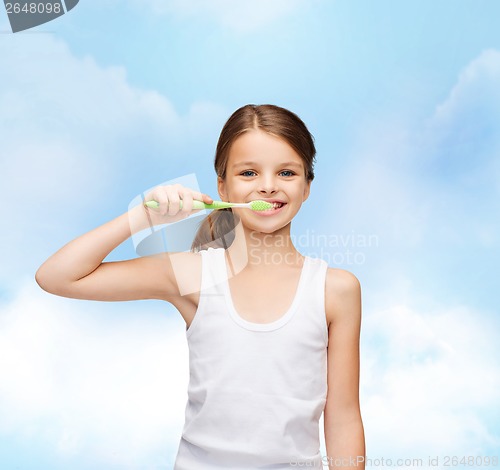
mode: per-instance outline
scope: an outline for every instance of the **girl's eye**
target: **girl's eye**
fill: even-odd
[[[290,170],[284,170],[279,173],[281,174],[286,173],[285,177],[286,176],[294,176],[295,174],[296,173]],[[241,173],[240,174],[240,175],[245,176],[251,176],[253,175],[248,175],[248,173],[252,173],[255,174],[255,172],[251,170],[247,170]]]

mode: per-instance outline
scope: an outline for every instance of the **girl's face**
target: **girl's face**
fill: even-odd
[[[233,202],[249,202],[255,200],[264,200],[283,203],[281,208],[262,212],[245,209],[233,209],[247,228],[261,232],[271,233],[289,224],[309,195],[311,181],[306,181],[304,165],[301,158],[291,146],[283,140],[260,130],[251,130],[236,139],[231,146],[227,163],[225,181],[218,177],[218,192],[223,200]]]

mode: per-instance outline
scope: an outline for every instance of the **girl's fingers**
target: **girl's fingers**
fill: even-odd
[[[154,210],[160,211],[158,212],[163,215],[164,212],[168,206],[168,199],[167,195],[165,191],[161,190],[161,188],[157,188],[145,198],[148,200],[155,200],[157,201],[159,205],[157,209]]]
[[[213,203],[213,199],[208,195],[185,187],[179,184],[172,185],[160,186],[156,188],[147,195],[145,199],[146,201],[155,200],[159,203],[158,212],[163,216],[167,215],[173,216],[181,211],[186,214],[193,212],[193,200],[203,201],[205,203],[209,204]],[[182,199],[182,208],[181,210],[180,203]]]
[[[181,196],[182,200],[182,212],[189,213],[192,211],[193,203],[193,197],[191,191],[187,190],[183,191],[183,192]]]
[[[209,196],[203,193],[196,191],[192,191],[191,193],[193,197],[193,199],[201,201],[205,203],[209,204],[213,203],[213,199]]]
[[[214,202],[213,199],[208,195],[204,194],[202,195],[203,199],[202,198],[203,202],[204,202],[208,204],[212,204]]]
[[[178,213],[180,209],[180,203],[179,189],[183,187],[179,185],[174,185],[172,186],[166,186],[165,188],[167,195],[168,199],[168,203],[166,209],[165,207],[165,212],[162,212],[162,215],[166,215],[168,212],[168,215],[172,216]]]

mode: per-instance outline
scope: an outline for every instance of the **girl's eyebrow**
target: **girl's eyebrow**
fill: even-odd
[[[260,164],[259,163],[251,161],[247,161],[243,162],[240,162],[233,165],[234,169],[240,166],[257,166]],[[293,161],[288,161],[290,162],[284,162],[279,164],[279,166],[293,166],[301,168],[301,164],[298,163]]]

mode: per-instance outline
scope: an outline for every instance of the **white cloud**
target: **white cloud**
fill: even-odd
[[[0,269],[0,282],[7,283],[28,270],[34,272],[33,253],[46,252],[47,239],[60,237],[60,246],[69,240],[68,227],[63,219],[68,215],[76,220],[75,214],[88,214],[100,207],[104,199],[117,196],[118,190],[123,198],[123,213],[132,197],[144,190],[139,179],[156,174],[178,162],[178,150],[188,145],[191,150],[212,135],[214,128],[230,114],[221,105],[208,102],[193,103],[186,115],[179,115],[167,97],[153,90],[142,90],[128,84],[125,68],[116,66],[100,67],[91,56],[76,58],[64,42],[48,34],[5,36],[0,43],[2,70],[0,77],[0,123],[2,171],[0,175],[0,208],[6,229],[0,233],[0,244],[8,249]],[[128,188],[124,175],[135,179],[136,189]],[[172,173],[166,177],[158,176],[158,184],[166,179],[181,176]],[[129,171],[132,165],[137,171]],[[29,245],[31,254],[26,253]]]
[[[437,106],[433,118],[434,124],[441,123],[442,126],[446,122],[457,121],[457,117],[462,118],[472,110],[480,108],[483,112],[488,110],[496,116],[500,115],[500,109],[498,105],[500,102],[500,90],[498,86],[498,82],[500,75],[500,51],[493,49],[487,49],[464,68],[460,74],[457,82],[450,92],[446,100]],[[489,116],[484,114],[472,116],[478,124],[484,123]]]
[[[500,245],[500,220],[494,215],[500,212],[500,107],[500,51],[490,49],[484,51],[462,70],[456,83],[445,100],[437,106],[434,113],[425,124],[421,137],[421,151],[418,157],[423,170],[433,186],[426,196],[429,204],[433,201],[436,207],[433,226],[442,228],[442,238],[456,243],[456,246],[487,250]]]
[[[246,33],[251,32],[301,9],[310,7],[311,3],[315,3],[319,0],[275,0],[271,1],[265,0],[241,0],[237,1],[231,0],[154,0],[146,2],[139,0],[127,0],[133,5],[141,10],[148,8],[152,9],[155,14],[170,14],[182,19],[197,17],[202,18],[209,18],[234,31]]]
[[[377,234],[381,244],[369,254],[373,260],[380,255],[381,264],[391,270],[414,258],[415,250],[424,249],[430,260],[453,252],[458,256],[463,255],[465,250],[478,251],[478,256],[491,256],[487,251],[500,244],[500,220],[494,215],[500,212],[500,96],[500,51],[487,50],[465,66],[445,100],[437,105],[431,116],[422,123],[405,117],[406,111],[401,111],[401,115],[383,117],[376,115],[376,122],[368,121],[361,124],[358,138],[350,154],[346,155],[345,171],[339,177],[332,200],[339,203],[332,209],[336,218],[335,230],[349,233],[352,228],[359,234]]]
[[[188,375],[188,359],[183,320],[149,313],[139,306],[133,315],[113,315],[101,305],[94,303],[90,306],[74,300],[58,298],[45,293],[32,281],[21,286],[15,298],[0,309],[0,421],[0,433],[18,439],[34,439],[57,457],[80,457],[83,461],[89,454],[104,463],[123,465],[127,468],[146,468],[150,464],[165,465],[165,461],[173,458],[168,449],[175,453],[183,423]]]
[[[465,188],[484,190],[484,185],[491,189],[497,200],[500,193],[500,160],[498,156],[500,152],[500,86],[500,50],[489,49],[484,51],[462,70],[456,83],[445,100],[437,106],[434,113],[425,125],[424,137],[428,142],[427,147],[430,151],[427,156],[429,168],[441,175],[447,172],[451,178]],[[427,157],[422,156],[425,163]]]
[[[483,313],[460,307],[433,312],[418,312],[402,305],[395,305],[365,316],[363,326],[362,389],[363,414],[367,439],[368,455],[372,457],[417,457],[423,455],[484,455],[500,445],[498,430],[487,426],[484,419],[498,407],[498,391],[500,387],[500,366],[497,360],[500,350],[496,336],[499,322],[491,320]]]

